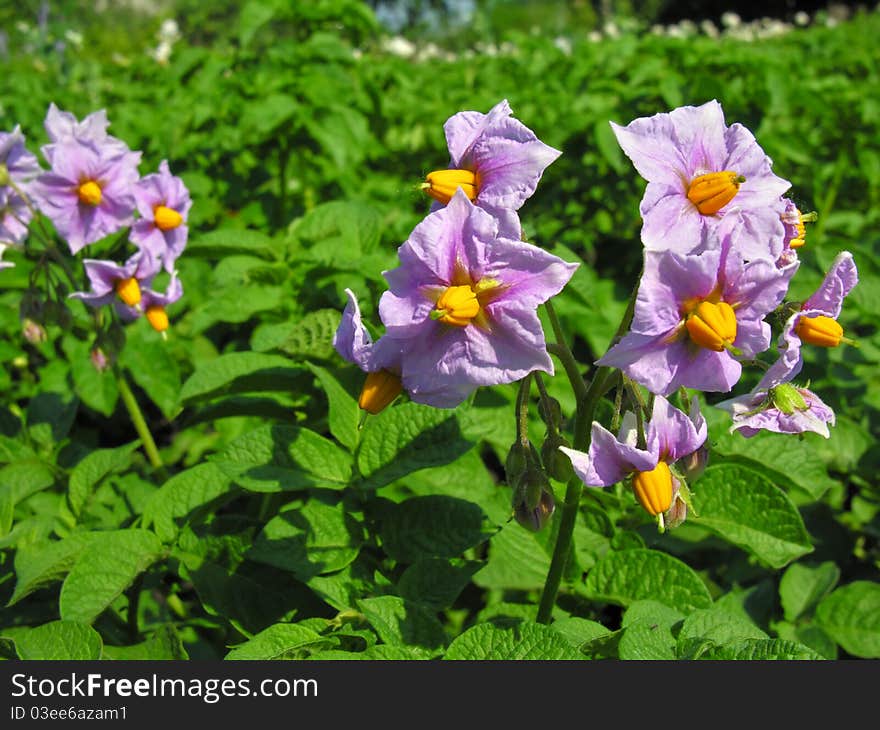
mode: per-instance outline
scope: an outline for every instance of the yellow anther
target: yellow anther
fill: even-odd
[[[426,182],[421,185],[422,189],[431,197],[443,204],[447,204],[454,195],[457,189],[461,188],[472,202],[478,196],[479,181],[475,172],[462,169],[447,169],[431,172],[426,177]]]
[[[394,400],[402,392],[402,383],[399,376],[385,369],[368,373],[358,401],[359,408],[373,415],[378,414]]]
[[[182,224],[183,219],[180,213],[173,209],[163,205],[155,206],[154,213],[154,220],[156,225],[160,230],[165,231],[173,230]]]
[[[672,502],[673,488],[671,471],[665,461],[660,461],[654,469],[649,471],[636,473],[633,477],[632,484],[635,495],[638,501],[649,514],[655,516],[668,510]]]
[[[92,206],[96,206],[100,204],[102,199],[102,191],[98,183],[92,180],[81,183],[77,189],[77,194],[80,202],[86,205]]]
[[[719,352],[732,346],[737,334],[737,322],[733,308],[725,302],[714,303],[707,301],[702,301],[687,318],[685,325],[691,340],[701,347]]]
[[[129,307],[136,307],[140,304],[141,298],[141,291],[138,280],[133,277],[120,280],[116,284],[116,292],[120,299]]]
[[[480,304],[471,285],[449,286],[441,295],[436,302],[436,309],[432,311],[431,318],[453,326],[466,327],[480,314]]]
[[[147,308],[145,315],[149,323],[155,331],[162,333],[169,328],[169,320],[166,312],[163,306],[155,305]]]
[[[794,332],[803,342],[822,347],[838,347],[843,339],[843,329],[839,323],[831,317],[821,315],[813,317],[801,317]]]
[[[687,197],[697,208],[702,215],[713,215],[730,202],[737,194],[740,186],[746,179],[731,170],[700,175],[691,180],[687,192]]]

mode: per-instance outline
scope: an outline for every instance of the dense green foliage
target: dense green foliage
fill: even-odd
[[[119,55],[71,45],[61,54],[51,45],[11,54],[0,66],[0,130],[21,125],[32,151],[47,140],[41,124],[50,100],[79,116],[106,107],[114,134],[144,153],[143,172],[167,158],[193,194],[190,244],[178,263],[186,296],[170,309],[172,328],[165,342],[141,320],[129,326],[122,356],[166,466],[152,469],[139,447],[112,373],[99,374],[89,361],[91,318],[78,302],[70,322],[46,306],[47,342],[31,345],[21,335],[20,306],[34,261],[7,251],[16,268],[0,272],[0,605],[0,653],[25,658],[563,658],[797,658],[880,657],[880,550],[878,316],[880,221],[880,13],[864,14],[836,28],[810,28],[759,43],[630,35],[597,43],[576,40],[569,54],[541,35],[515,36],[511,53],[408,60],[382,50],[377,24],[365,4],[351,0],[306,3],[249,2],[203,46],[184,37],[165,66],[138,50]],[[452,412],[402,402],[361,424],[356,399],[364,375],[331,348],[347,286],[358,292],[369,322],[400,244],[429,209],[417,186],[425,173],[448,163],[442,123],[460,109],[486,111],[503,97],[544,142],[564,151],[521,212],[528,240],[584,264],[555,304],[578,359],[587,364],[606,351],[641,265],[638,204],[645,186],[618,147],[608,124],[717,98],[728,118],[751,128],[803,210],[818,210],[790,296],[808,296],[838,251],[852,251],[862,276],[839,321],[860,346],[810,353],[804,373],[839,416],[831,438],[728,435],[729,417],[709,406],[711,465],[694,486],[698,516],[662,535],[624,487],[586,490],[574,532],[574,549],[550,626],[534,623],[557,524],[532,534],[512,520],[503,463],[515,432],[515,385],[486,389]],[[575,403],[561,368],[547,386],[570,417]],[[533,407],[530,436],[539,447],[545,430]]]

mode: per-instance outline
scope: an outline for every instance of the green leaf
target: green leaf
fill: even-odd
[[[814,622],[835,640],[846,651],[854,656],[865,658],[880,658],[880,584],[868,581],[856,581],[836,589],[817,605]]]
[[[86,406],[108,417],[114,413],[119,394],[115,376],[111,368],[100,373],[91,362],[89,344],[71,337],[65,337],[63,341],[64,349],[70,363],[70,369],[73,380],[75,393]]]
[[[637,600],[652,599],[686,613],[711,605],[712,600],[706,585],[692,569],[680,560],[660,551],[639,548],[606,554],[588,573],[585,583],[586,593],[596,600],[627,606]]]
[[[170,624],[166,624],[159,627],[150,638],[143,642],[128,646],[112,646],[104,645],[103,650],[103,658],[112,660],[133,661],[156,660],[185,660],[189,658],[188,654],[174,626]]]
[[[188,404],[194,402],[232,393],[294,389],[302,384],[302,368],[290,362],[290,360],[282,356],[252,352],[233,352],[222,355],[199,366],[183,385],[180,392],[181,401]]]
[[[269,260],[277,259],[280,247],[273,239],[258,231],[249,229],[229,228],[221,228],[191,238],[187,245],[187,255],[215,259],[221,259],[230,254],[244,254],[258,257]]]
[[[419,604],[413,604],[395,596],[381,596],[357,601],[358,608],[384,643],[397,646],[421,647],[428,651],[433,652],[446,645],[446,638],[443,627],[433,614]]]
[[[702,659],[725,660],[753,660],[757,661],[776,660],[820,660],[824,658],[808,647],[800,643],[778,639],[747,639],[722,646],[710,647],[698,657]]]
[[[308,648],[319,648],[323,645],[332,645],[332,641],[305,627],[297,624],[282,623],[270,626],[257,634],[245,643],[234,648],[226,655],[225,660],[263,660],[296,659],[304,658]]]
[[[332,489],[342,489],[348,485],[351,475],[352,457],[333,442],[308,429],[291,426],[270,425],[261,427],[236,439],[224,450],[212,458],[213,462],[238,484],[248,490],[260,492],[270,492],[320,487]]]
[[[483,588],[523,590],[540,589],[544,584],[550,564],[550,558],[533,533],[528,531],[512,520],[492,537],[489,547],[489,556],[487,564],[474,577],[474,583]]]
[[[405,403],[399,406],[385,409],[382,413],[368,419],[364,427],[357,459],[359,471],[364,478],[364,488],[378,488],[420,469],[447,464],[457,459],[472,447],[472,443],[464,439],[455,416],[444,410],[413,403]]]
[[[630,624],[623,629],[618,641],[618,658],[622,660],[672,660],[676,658],[675,649],[676,640],[668,626],[644,620],[640,620]]]
[[[600,637],[606,636],[611,633],[610,629],[597,622],[579,617],[570,617],[554,621],[551,626],[558,633],[567,639],[572,646],[578,649]]]
[[[695,524],[710,530],[752,554],[766,564],[778,568],[813,550],[810,539],[798,510],[785,493],[770,482],[759,472],[738,464],[711,465],[704,473],[695,492],[695,505],[700,517],[693,519]]]
[[[838,583],[840,576],[840,570],[835,563],[828,561],[815,566],[796,563],[788,567],[780,580],[779,589],[780,598],[786,621],[795,622],[799,617],[812,611],[821,599],[831,591]]]
[[[307,361],[306,365],[318,379],[327,396],[329,405],[328,422],[331,434],[350,451],[354,452],[360,439],[360,433],[359,424],[361,413],[356,400],[344,389],[335,376],[325,369]]]
[[[571,645],[567,639],[558,633],[552,627],[524,621],[512,626],[500,627],[490,623],[479,624],[470,628],[456,638],[450,645],[443,658],[449,660],[575,660],[584,659]]]
[[[281,286],[249,284],[231,286],[221,289],[215,289],[211,296],[195,307],[188,319],[189,326],[192,333],[197,334],[203,332],[218,323],[243,323],[263,312],[275,312],[284,308],[285,291]]]
[[[343,252],[346,258],[357,258],[373,252],[379,243],[382,224],[381,214],[369,205],[354,201],[333,201],[316,206],[297,222],[293,228],[295,235],[309,245],[320,241],[329,244],[338,251]]]
[[[108,532],[96,533],[79,557],[62,585],[59,605],[61,618],[88,623],[92,622],[126,589],[139,574],[162,556],[162,543],[153,532],[142,529],[124,529]]]
[[[425,558],[411,565],[402,574],[398,583],[399,592],[404,599],[425,604],[436,610],[440,610],[451,607],[461,592],[470,582],[473,575],[483,564],[477,561],[465,561],[458,565],[454,565],[447,560],[436,558]]]
[[[724,645],[747,639],[768,639],[767,634],[750,621],[735,614],[714,607],[693,612],[685,619],[678,636],[679,641],[694,638],[706,639],[718,645]]]
[[[108,475],[122,470],[130,465],[132,452],[138,447],[141,441],[135,441],[120,447],[112,449],[100,449],[93,451],[83,458],[72,470],[69,478],[68,489],[68,502],[74,515],[78,516],[86,503],[92,491],[102,479]]]
[[[210,462],[205,462],[177,474],[168,480],[153,494],[143,510],[143,522],[144,526],[153,528],[162,541],[171,542],[176,536],[179,529],[177,521],[190,515],[193,510],[208,504],[222,495],[229,493],[231,480],[219,467]]]
[[[622,618],[621,625],[625,627],[638,622],[645,622],[665,626],[670,628],[679,623],[685,618],[685,614],[678,610],[658,601],[648,599],[632,602],[627,608]]]
[[[34,397],[28,402],[26,420],[31,438],[41,444],[48,445],[59,442],[67,436],[74,421],[79,403],[78,399],[65,393],[43,392]]]
[[[22,631],[17,629],[13,638],[18,656],[24,660],[95,660],[101,658],[102,640],[99,634],[87,624],[66,620],[48,622],[40,626]]]
[[[409,499],[392,507],[382,523],[380,532],[385,552],[396,560],[404,562],[415,562],[420,559],[429,557],[452,558],[459,557],[467,549],[483,542],[488,536],[483,530],[483,514],[478,505],[471,502],[443,496],[428,496]]]
[[[725,462],[738,463],[762,473],[771,483],[802,490],[816,501],[828,490],[838,483],[828,475],[827,466],[813,445],[824,443],[824,439],[817,434],[802,434],[802,439],[792,439],[790,435],[761,432],[757,436],[747,439],[736,433],[723,433],[713,445],[713,453],[722,456]]]
[[[333,346],[333,338],[341,320],[341,313],[334,309],[320,309],[307,313],[301,320],[290,324],[283,338],[273,349],[277,349],[296,359],[316,359],[327,360],[333,358],[336,352]]]
[[[13,507],[33,494],[52,486],[55,481],[54,475],[47,465],[36,459],[26,459],[11,463],[0,469],[0,493],[7,495],[1,498],[11,503]]]
[[[14,592],[7,605],[11,606],[32,593],[60,579],[68,573],[95,533],[75,533],[63,540],[32,543],[18,548],[16,552],[14,564],[16,577],[16,584]]]
[[[357,557],[363,538],[363,529],[360,523],[350,515],[342,502],[332,507],[313,498],[300,508],[287,510],[270,520],[257,537],[253,546],[246,555],[249,559],[271,565],[290,572],[304,582],[316,575],[340,571]]]

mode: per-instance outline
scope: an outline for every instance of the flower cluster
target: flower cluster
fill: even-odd
[[[70,294],[95,308],[112,303],[123,321],[144,315],[154,329],[164,333],[169,324],[165,308],[183,295],[174,264],[185,248],[188,234],[187,219],[192,200],[182,180],[172,174],[165,160],[157,172],[141,177],[138,171],[141,155],[107,132],[109,122],[103,109],[81,120],[51,104],[44,120],[49,143],[40,149],[50,169],[42,170],[35,156],[26,150],[20,129],[0,136],[0,239],[5,244],[21,244],[28,235],[29,224],[38,211],[48,218],[73,255],[110,235],[128,229],[128,239],[136,249],[122,265],[112,260],[84,259],[83,264],[91,289]],[[165,291],[154,291],[153,281],[163,268],[171,277]]]
[[[374,343],[362,322],[355,295],[348,290],[349,301],[333,342],[339,354],[368,373],[359,406],[368,412],[377,414],[404,389],[415,402],[446,408],[455,407],[479,386],[514,382],[534,371],[554,372],[536,307],[561,291],[577,267],[522,240],[517,211],[533,193],[544,170],[559,154],[513,117],[505,100],[486,114],[469,111],[453,115],[444,126],[451,159],[449,168],[430,173],[422,187],[435,201],[430,212],[398,249],[400,266],[383,274],[389,284],[378,305],[386,333]]]
[[[729,392],[741,378],[743,362],[752,362],[771,345],[771,328],[765,318],[783,304],[799,262],[797,250],[805,244],[805,222],[815,216],[802,214],[785,195],[790,185],[771,171],[772,162],[746,128],[738,124],[727,126],[717,100],[698,107],[682,107],[671,112],[635,120],[625,127],[612,125],[620,145],[648,183],[640,208],[643,220],[644,266],[630,330],[597,364],[616,367],[655,394],[666,396],[681,387],[713,392]],[[787,383],[799,372],[801,342],[832,347],[846,341],[836,320],[843,298],[858,280],[851,254],[840,255],[822,288],[792,314],[779,339],[780,362],[769,370],[756,392],[770,394],[758,406],[734,409],[734,429],[742,429],[746,415],[757,408],[767,411],[780,384]],[[817,399],[787,399],[788,406],[804,414]],[[779,430],[802,431],[799,418],[773,422]]]
[[[717,404],[732,415],[732,429],[749,438],[763,429],[783,433],[817,432],[828,438],[835,413],[813,392],[792,382],[803,366],[802,347],[806,344],[832,348],[849,341],[837,321],[845,297],[859,281],[852,255],[840,253],[819,289],[803,303],[785,302],[790,282],[799,267],[798,251],[806,242],[805,222],[815,220],[815,214],[803,214],[786,194],[791,184],[774,174],[770,159],[743,125],[726,125],[720,103],[712,101],[698,107],[686,107],[634,121],[625,127],[611,123],[619,143],[647,184],[640,206],[644,263],[628,330],[595,364],[620,369],[626,380],[642,385],[654,395],[654,408],[640,435],[626,417],[619,439],[594,421],[589,453],[563,448],[578,475],[587,486],[608,486],[627,478],[642,506],[662,524],[675,525],[686,517],[689,497],[684,470],[669,466],[691,453],[699,455],[706,437],[705,423],[695,409],[689,419],[665,399],[681,388],[727,393],[740,381],[744,363],[765,367],[766,373],[752,392]],[[771,365],[756,359],[772,346],[771,312],[787,318],[777,341],[778,359]]]

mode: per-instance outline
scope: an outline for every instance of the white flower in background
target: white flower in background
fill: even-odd
[[[560,50],[563,54],[567,55],[571,55],[572,51],[572,43],[570,39],[562,36],[557,36],[553,42],[555,47]]]
[[[721,19],[722,25],[729,29],[735,28],[741,25],[741,19],[739,15],[733,12],[729,11],[722,14]]]
[[[803,27],[808,25],[810,22],[810,18],[809,14],[803,11],[798,11],[794,16],[794,23],[799,26]]]
[[[160,41],[166,41],[172,44],[180,39],[179,27],[175,19],[165,19],[162,23],[158,32],[158,37]]]
[[[82,46],[84,38],[81,32],[71,29],[67,29],[64,33],[64,38],[72,45],[78,48]]]
[[[383,44],[383,49],[390,54],[400,57],[409,58],[415,55],[416,49],[414,44],[402,36],[395,36],[385,40]]]
[[[700,24],[700,28],[705,35],[711,38],[719,38],[719,31],[715,24],[711,20],[705,19]]]

